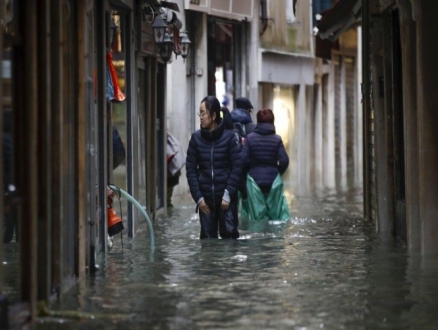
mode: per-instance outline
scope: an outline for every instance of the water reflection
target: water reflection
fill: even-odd
[[[282,222],[240,223],[241,240],[199,240],[199,220],[191,203],[176,204],[168,216],[158,219],[155,224],[156,248],[152,261],[150,257],[149,235],[145,223],[135,239],[125,242],[124,251],[116,240],[107,262],[98,275],[77,286],[53,308],[59,310],[75,309],[109,316],[92,320],[84,319],[78,322],[81,328],[130,329],[394,329],[438,329],[438,258],[418,255],[408,255],[404,244],[397,240],[382,242],[374,233],[374,225],[366,222],[360,217],[362,205],[361,192],[353,189],[342,193],[331,191],[319,191],[306,196],[295,196],[290,190],[292,219]],[[78,321],[64,318],[62,324],[51,319],[42,319],[35,329],[77,329]],[[117,313],[121,318],[108,317]]]

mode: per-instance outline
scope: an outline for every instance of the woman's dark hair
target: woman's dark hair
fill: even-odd
[[[223,124],[226,130],[227,129],[234,129],[234,126],[230,111],[229,110],[228,108],[224,107],[222,107],[221,110],[223,113]]]
[[[201,102],[201,104],[205,102],[205,105],[206,109],[209,113],[210,117],[212,117],[213,113],[216,113],[216,122],[219,123],[220,119],[220,110],[221,108],[218,99],[214,96],[209,95],[211,96],[206,96]]]
[[[263,109],[257,112],[257,123],[269,123],[274,124],[274,122],[275,118],[272,110],[270,109]]]

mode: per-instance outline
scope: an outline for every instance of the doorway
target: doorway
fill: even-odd
[[[243,23],[217,19],[218,18],[208,17],[208,38],[207,42],[208,54],[208,95],[215,95],[221,103],[221,105],[227,107],[231,110],[234,108],[234,98],[246,95],[246,83],[247,79],[245,66],[243,65],[246,52],[246,25]]]

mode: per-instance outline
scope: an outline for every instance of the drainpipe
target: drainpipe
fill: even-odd
[[[267,28],[268,20],[269,20],[267,16],[267,1],[265,0],[261,0],[260,5],[260,12],[261,26],[260,35],[263,35]]]
[[[193,19],[190,20],[190,29],[186,29],[193,34],[193,38],[189,38],[192,42],[190,52],[190,88],[191,86],[190,95],[190,109],[193,109],[189,113],[190,119],[189,117],[190,123],[190,134],[196,130],[195,115],[194,111],[196,103],[195,97],[195,93],[196,85],[195,87],[196,71],[196,46],[197,46],[195,37],[197,33],[196,28],[194,22],[196,21]],[[198,14],[193,14],[196,15]]]
[[[310,40],[310,53],[313,58],[315,56],[314,49],[314,43],[315,39],[312,34],[309,36]],[[309,24],[312,24],[313,20],[313,0],[309,0],[309,8],[310,6],[309,15]],[[313,31],[313,27],[311,27],[310,31]]]
[[[367,0],[362,0],[362,51],[363,55],[362,70],[363,74],[362,81],[362,103],[363,133],[363,206],[364,218],[369,221],[376,219],[372,219],[371,208],[371,204],[370,175],[369,156],[370,146],[369,148],[370,139],[368,134],[370,126],[369,120],[370,98],[370,75],[369,71],[370,65],[370,33],[369,10],[369,5]]]

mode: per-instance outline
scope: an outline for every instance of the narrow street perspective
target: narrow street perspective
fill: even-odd
[[[0,207],[0,330],[7,329],[361,329],[438,329],[438,111],[438,48],[436,40],[438,2],[417,0],[0,0],[0,94],[1,110],[0,185],[3,190]]]

